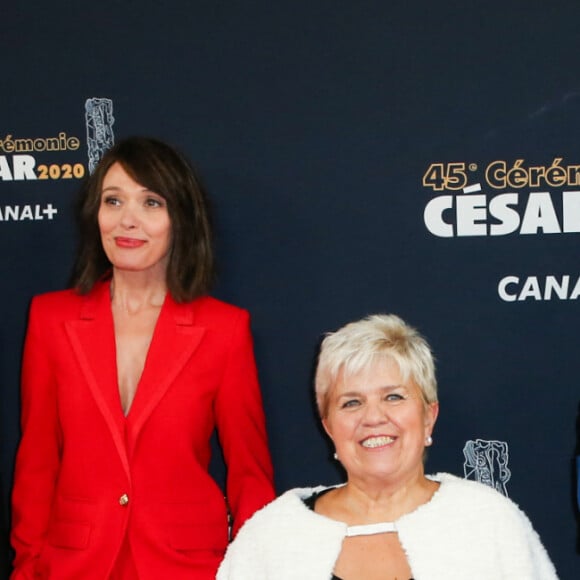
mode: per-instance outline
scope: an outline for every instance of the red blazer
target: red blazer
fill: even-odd
[[[168,295],[161,310],[138,389],[128,416],[123,415],[117,383],[114,331],[108,283],[99,283],[89,295],[83,297],[70,290],[46,294],[32,301],[23,362],[22,389],[22,438],[17,456],[13,497],[12,542],[16,552],[14,578],[105,580],[109,575],[126,535],[129,539],[140,579],[213,579],[228,540],[227,512],[223,493],[207,472],[210,455],[209,437],[216,426],[227,466],[227,496],[236,531],[251,514],[274,497],[271,466],[247,312],[206,296],[186,304],[178,304]]]

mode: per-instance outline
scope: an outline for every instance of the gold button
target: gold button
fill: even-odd
[[[129,497],[127,494],[123,494],[119,499],[119,504],[122,506],[126,506],[129,502]]]

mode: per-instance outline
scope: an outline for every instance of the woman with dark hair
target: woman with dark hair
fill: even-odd
[[[207,296],[213,272],[213,256],[206,198],[193,169],[177,151],[158,140],[130,137],[108,150],[86,185],[80,210],[81,242],[74,277],[74,288],[33,298],[23,360],[22,387],[22,438],[17,456],[13,500],[12,544],[16,552],[13,578],[73,579],[213,579],[228,542],[228,506],[231,514],[233,535],[251,514],[273,498],[272,470],[247,312]],[[216,426],[227,467],[226,497],[208,473],[211,434]]]

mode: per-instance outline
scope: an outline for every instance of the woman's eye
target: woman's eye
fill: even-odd
[[[109,205],[116,206],[120,205],[120,200],[117,198],[113,196],[108,196],[104,198],[103,197],[103,202],[105,205]]]
[[[149,207],[161,207],[164,205],[163,201],[157,198],[148,198],[146,201],[146,205]]]
[[[346,401],[342,404],[341,408],[350,408],[358,406],[360,404],[359,400],[355,399],[351,399]]]
[[[391,393],[386,396],[386,400],[392,402],[399,402],[405,400],[404,396],[398,393]]]

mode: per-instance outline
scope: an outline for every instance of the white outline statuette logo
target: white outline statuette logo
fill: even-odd
[[[88,98],[85,102],[85,114],[87,137],[87,142],[89,165],[89,173],[93,172],[105,151],[112,147],[114,143],[113,125],[115,120],[113,114],[113,100],[105,98]]]
[[[463,453],[465,458],[464,465],[464,473],[466,479],[472,479],[494,488],[505,496],[508,496],[506,484],[511,479],[511,472],[507,466],[509,457],[508,446],[506,442],[491,440],[476,439],[467,441],[463,449]]]

